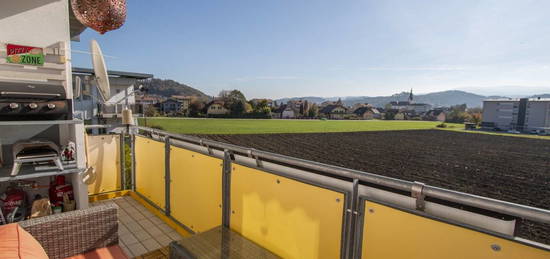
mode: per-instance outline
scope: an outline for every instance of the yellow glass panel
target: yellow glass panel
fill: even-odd
[[[88,185],[88,195],[120,190],[121,186],[120,152],[120,135],[99,135],[91,136],[86,135],[86,140],[87,156],[88,166],[92,167],[96,170],[91,174],[86,182]]]
[[[170,193],[171,215],[176,219],[196,232],[202,232],[221,225],[222,221],[222,170],[223,164],[222,160],[180,148],[172,147],[170,153],[170,170],[171,184]]]
[[[135,177],[136,191],[143,195],[159,207],[164,209],[165,205],[165,146],[164,142],[155,141],[147,138],[136,136],[135,141]]]
[[[550,258],[550,252],[528,246],[465,228],[449,224],[398,210],[372,202],[366,201],[365,223],[363,231],[362,258],[367,259],[396,258],[411,259],[465,259],[488,259],[492,258],[517,259],[527,258],[531,259]],[[497,246],[499,251],[495,251],[491,246]]]
[[[344,194],[254,169],[238,165],[233,165],[231,184],[231,208],[233,212],[230,221],[231,228],[265,248],[285,258],[340,258],[340,252],[344,204]]]

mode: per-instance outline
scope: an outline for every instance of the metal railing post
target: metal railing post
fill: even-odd
[[[121,184],[121,190],[127,189],[126,188],[126,179],[125,156],[125,134],[124,130],[123,130],[120,135],[120,158]]]
[[[169,217],[171,213],[170,200],[170,184],[171,180],[170,173],[170,147],[171,149],[170,141],[170,137],[166,136],[165,137],[165,189],[165,214]]]
[[[131,190],[135,192],[136,188],[136,181],[135,177],[136,173],[136,169],[135,150],[135,134],[132,134],[130,135],[131,139],[130,138],[131,157],[132,161],[131,166]]]
[[[354,239],[356,235],[356,226],[358,217],[359,215],[358,210],[359,190],[358,192],[359,183],[359,179],[353,179],[353,188],[350,194],[352,196],[348,199],[346,199],[345,210],[345,220],[343,223],[343,229],[344,233],[343,235],[344,241],[343,243],[341,257],[344,258],[354,258]]]
[[[354,238],[352,246],[353,252],[353,258],[361,258],[362,253],[362,249],[363,233],[365,222],[365,212],[366,214],[365,200],[361,198],[358,198],[358,208],[357,206],[358,213],[357,218],[355,222]],[[373,210],[369,212],[372,214]]]
[[[228,228],[230,227],[231,207],[230,200],[231,190],[231,175],[232,167],[231,155],[228,150],[224,150],[224,155],[222,173],[222,225]]]

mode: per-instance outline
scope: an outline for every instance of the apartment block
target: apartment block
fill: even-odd
[[[484,100],[483,105],[483,120],[482,125],[484,128],[488,128],[506,130],[531,131],[534,130],[550,130],[550,99],[546,98],[523,98],[519,99],[494,99]]]

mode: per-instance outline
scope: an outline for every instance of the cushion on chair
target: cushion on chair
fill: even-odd
[[[0,252],[1,258],[6,259],[48,259],[47,254],[38,241],[16,223],[0,226]]]
[[[117,245],[113,245],[113,246],[106,247],[93,250],[84,254],[82,254],[76,255],[65,259],[125,259],[129,258],[124,252],[121,247]]]

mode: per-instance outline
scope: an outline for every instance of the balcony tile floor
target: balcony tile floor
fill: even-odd
[[[91,204],[93,206],[103,203],[115,203],[119,208],[119,244],[129,257],[135,257],[143,255],[167,246],[170,242],[182,239],[182,236],[157,217],[138,202],[129,196],[125,196],[108,200],[96,202]]]

